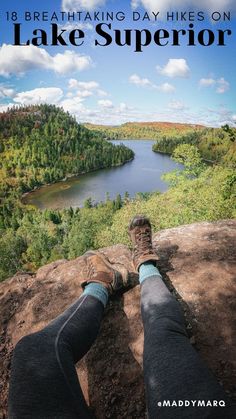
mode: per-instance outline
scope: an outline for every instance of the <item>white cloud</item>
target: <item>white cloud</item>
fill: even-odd
[[[15,94],[15,93],[14,89],[8,87],[3,85],[0,85],[0,98],[10,98],[14,96]]]
[[[104,5],[105,4],[105,0],[62,0],[62,8],[64,11],[68,11],[70,10],[74,11],[85,10],[92,10],[99,7]]]
[[[103,97],[109,96],[107,95],[109,94],[105,91],[101,89],[98,89],[97,92],[98,96]]]
[[[101,124],[115,124],[115,125],[126,122],[134,120],[142,120],[143,115],[143,111],[138,112],[133,108],[129,106],[123,102],[116,106],[110,101],[110,103],[100,103],[98,107],[94,109],[87,108],[78,99],[72,98],[74,99],[68,99],[59,103],[66,110],[73,114],[79,122],[83,123],[87,122]]]
[[[63,54],[59,53],[52,57],[52,62],[53,63],[49,64],[49,69],[51,68],[52,69],[56,72],[60,74],[65,74],[71,72],[81,71],[86,69],[90,67],[92,62],[90,57],[88,56],[77,54],[73,51],[66,50]]]
[[[190,69],[185,59],[181,58],[182,59],[169,59],[167,63],[164,67],[157,66],[156,68],[159,73],[165,76],[172,78],[178,77],[185,78],[189,77],[190,71]]]
[[[37,104],[45,103],[54,104],[58,103],[61,99],[63,95],[63,91],[59,88],[53,87],[49,87],[47,88],[38,88],[28,91],[17,93],[13,100],[17,103],[20,104],[24,105]]]
[[[230,85],[229,82],[227,82],[222,76],[221,78],[217,80],[217,87],[216,92],[220,94],[222,94],[229,90]]]
[[[188,109],[188,108],[182,101],[174,100],[170,102],[168,106],[168,109],[178,111],[182,111]]]
[[[80,81],[76,79],[72,78],[68,80],[68,88],[71,92],[67,93],[67,97],[72,97],[73,93],[76,95],[82,97],[80,98],[85,98],[93,95],[97,95],[99,97],[104,97],[108,96],[108,93],[101,89],[99,83],[95,81]],[[75,93],[73,92],[77,89],[78,89],[76,93]]]
[[[79,90],[76,92],[76,96],[81,98],[82,99],[88,98],[89,97],[93,95],[92,91],[88,90]]]
[[[81,89],[79,88],[90,90],[98,89],[99,87],[99,83],[95,82],[97,81],[82,82],[75,79],[70,79],[68,83],[69,90],[70,89],[74,89],[76,88]]]
[[[224,77],[222,77],[218,79],[208,78],[204,78],[200,79],[199,84],[200,87],[216,87],[216,93],[221,94],[222,94],[229,90],[230,86],[229,82],[224,79]]]
[[[130,76],[129,80],[131,84],[135,84],[136,86],[147,87],[153,87],[153,85],[148,78],[142,78],[136,74],[134,74]]]
[[[77,116],[84,111],[83,99],[79,97],[75,97],[71,98],[65,99],[60,102],[60,107],[61,105],[64,109],[64,110],[69,112],[72,114]]]
[[[164,84],[156,85],[155,88],[159,91],[165,93],[172,93],[176,91],[174,90],[176,90],[174,86],[169,83],[162,83]]]
[[[129,77],[129,82],[139,87],[145,87],[153,89],[163,93],[172,93],[175,91],[175,87],[169,83],[165,83],[158,85],[157,85],[153,83],[147,78],[143,78],[136,74],[134,74]]]
[[[67,98],[80,98],[81,102],[82,101],[89,97],[93,96],[93,92],[90,90],[76,90],[78,91],[74,92],[69,91],[66,95]]]
[[[73,51],[66,50],[64,53],[59,53],[53,56],[49,54],[46,50],[32,45],[28,46],[15,46],[4,44],[0,49],[0,76],[8,77],[13,74],[21,75],[30,70],[35,69],[51,70],[59,74],[65,74],[69,72],[73,72],[85,70],[91,66],[92,62],[91,58],[89,56],[77,54]]]
[[[72,78],[70,79],[69,79],[68,83],[68,87],[69,89],[73,89],[78,88],[78,80]]]
[[[150,12],[155,11],[153,12],[159,11],[176,10],[185,7],[195,7],[199,10],[215,11],[226,10],[232,8],[235,10],[235,0],[208,0],[207,2],[204,0],[159,0],[158,2],[155,0],[131,0],[131,4],[134,9],[140,6],[142,6]]]
[[[113,108],[113,104],[111,100],[99,100],[98,103],[98,105],[104,108],[109,108],[107,109],[112,108]]]
[[[201,80],[200,78],[199,85],[201,87],[207,87],[214,86],[216,82],[217,81],[212,78],[202,78]]]

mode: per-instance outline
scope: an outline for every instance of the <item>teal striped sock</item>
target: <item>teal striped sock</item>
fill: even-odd
[[[93,282],[91,282],[86,286],[84,290],[83,295],[90,295],[96,298],[106,307],[108,300],[109,295],[106,287],[99,283]]]
[[[161,277],[161,275],[158,269],[152,264],[154,263],[149,262],[145,262],[140,266],[139,273],[139,280],[140,284],[146,279],[152,276],[157,276],[157,275]]]

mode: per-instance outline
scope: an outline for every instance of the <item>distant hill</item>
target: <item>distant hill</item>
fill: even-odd
[[[85,127],[93,131],[100,132],[105,138],[110,139],[152,139],[156,140],[163,137],[163,135],[169,136],[173,135],[174,136],[186,134],[192,132],[200,131],[207,128],[201,125],[189,124],[176,123],[166,122],[130,122],[117,126],[107,126],[101,125],[85,124]]]
[[[38,186],[60,180],[66,177],[83,173],[102,168],[120,165],[134,157],[133,151],[122,145],[116,146],[104,140],[100,133],[89,130],[76,122],[75,118],[61,109],[51,105],[40,105],[14,108],[0,114],[0,191],[1,197],[5,197],[11,190],[21,193],[33,189]]]

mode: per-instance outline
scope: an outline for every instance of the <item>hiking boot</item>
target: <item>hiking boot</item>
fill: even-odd
[[[87,251],[84,255],[86,265],[85,269],[86,281],[81,283],[82,288],[92,282],[100,283],[106,287],[110,295],[114,294],[117,291],[128,285],[128,270],[122,265],[118,264],[112,265],[106,257],[101,253],[97,251]]]
[[[149,219],[143,215],[136,215],[131,221],[129,227],[129,233],[133,246],[133,261],[135,269],[138,272],[141,264],[148,262],[152,262],[156,265],[157,260],[158,262],[158,257],[154,251],[152,244],[152,236],[151,225]]]

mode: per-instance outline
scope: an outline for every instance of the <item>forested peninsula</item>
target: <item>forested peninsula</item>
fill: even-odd
[[[93,204],[92,200],[85,201],[83,208],[72,208],[60,210],[39,210],[31,206],[24,206],[21,201],[21,194],[43,184],[53,182],[68,176],[104,167],[121,164],[133,157],[133,152],[124,146],[114,146],[102,138],[108,138],[107,127],[88,129],[78,124],[72,116],[53,106],[43,105],[39,107],[29,107],[11,110],[0,115],[0,173],[1,177],[0,222],[0,280],[4,280],[17,272],[32,271],[45,264],[60,259],[73,259],[81,255],[90,248],[96,249],[118,243],[129,244],[127,228],[130,218],[138,213],[146,214],[152,221],[154,232],[167,228],[202,221],[236,218],[236,186],[235,161],[236,129],[225,126],[217,130],[202,127],[176,124],[165,124],[165,134],[160,128],[160,123],[148,124],[125,124],[126,138],[151,138],[157,140],[154,150],[171,153],[172,159],[178,163],[184,163],[184,170],[177,170],[165,175],[164,180],[170,185],[166,193],[138,193],[135,198],[130,198],[128,192],[122,198],[119,194],[113,201],[108,196],[106,201]],[[214,161],[209,167],[203,162],[206,156]],[[121,135],[116,127],[117,138]],[[125,126],[121,126],[122,137]]]
[[[91,131],[76,122],[74,117],[53,105],[41,105],[16,108],[12,108],[6,112],[0,114],[0,195],[3,199],[12,189],[19,194],[32,190],[39,186],[61,180],[72,175],[77,175],[99,169],[120,165],[134,157],[133,151],[122,145],[115,146],[104,140],[101,133]]]

